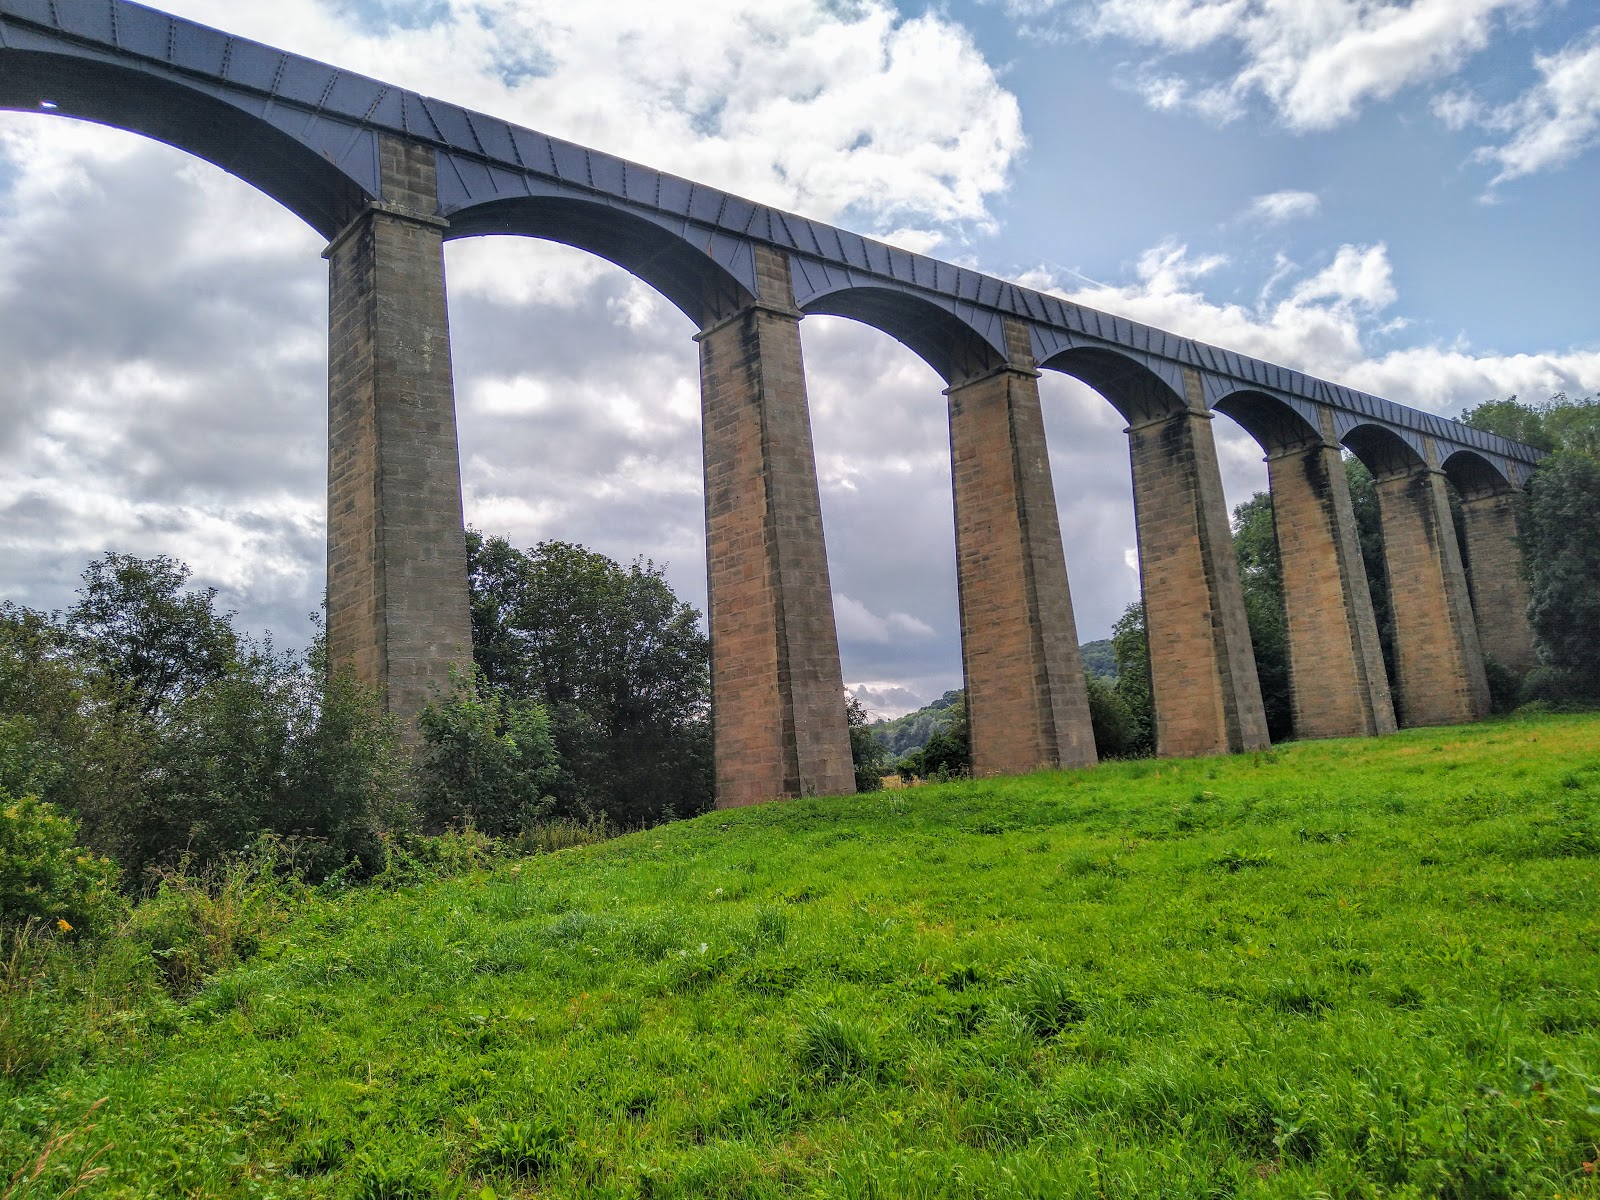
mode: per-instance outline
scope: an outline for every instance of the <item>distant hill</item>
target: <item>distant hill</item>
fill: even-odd
[[[1111,639],[1101,639],[1081,645],[1080,650],[1084,668],[1091,674],[1106,680],[1114,680],[1118,675]]]
[[[923,747],[934,734],[948,725],[953,717],[953,709],[963,700],[964,692],[960,688],[946,692],[937,700],[923,708],[894,719],[886,719],[875,722],[870,727],[877,740],[889,749],[896,758]]]
[[[953,707],[963,699],[964,691],[955,688],[923,708],[894,719],[881,719],[870,726],[875,737],[897,757],[922,748],[934,734],[949,724]],[[1115,679],[1117,672],[1110,638],[1084,643],[1080,648],[1084,667],[1089,673],[1108,680]]]

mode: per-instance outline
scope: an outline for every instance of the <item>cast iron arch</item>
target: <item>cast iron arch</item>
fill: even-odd
[[[1424,468],[1427,464],[1418,450],[1392,430],[1376,424],[1361,424],[1350,429],[1342,439],[1343,445],[1365,465],[1376,479],[1411,473]]]
[[[1118,410],[1130,425],[1139,425],[1169,416],[1186,408],[1184,398],[1175,391],[1168,382],[1135,358],[1114,350],[1094,347],[1071,348],[1053,355],[1039,364],[1042,369],[1055,370],[1072,376],[1091,387]]]
[[[579,197],[552,195],[514,198],[472,206],[452,215],[446,239],[493,235],[525,236],[567,244],[606,259],[660,292],[702,329],[747,307],[753,300],[748,289],[711,257],[678,234],[650,220],[614,206]]]
[[[331,239],[374,199],[365,187],[314,150],[268,122],[202,90],[163,77],[92,58],[18,49],[0,49],[0,108],[76,118],[138,134],[182,150],[248,182]]]
[[[1268,456],[1308,446],[1320,440],[1320,432],[1297,410],[1279,398],[1255,390],[1240,390],[1221,397],[1212,404],[1213,411],[1225,414],[1252,436]]]
[[[1491,461],[1470,450],[1457,450],[1444,461],[1442,468],[1458,494],[1464,500],[1478,499],[1514,491],[1512,483]]]
[[[905,292],[870,286],[848,286],[809,299],[802,308],[807,314],[832,315],[858,321],[889,335],[923,359],[948,385],[956,385],[1004,366],[1004,358],[975,328],[943,307]]]

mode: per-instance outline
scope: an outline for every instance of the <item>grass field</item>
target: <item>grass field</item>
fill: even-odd
[[[76,988],[73,1046],[42,1077],[0,1085],[0,1161],[23,1162],[56,1134],[75,1133],[34,1185],[14,1185],[13,1197],[60,1196],[83,1154],[105,1169],[81,1194],[99,1196],[1091,1197],[1292,1196],[1600,1196],[1600,737],[1600,718],[1547,716],[1363,741],[1312,743],[1226,759],[1134,763],[726,812],[419,887],[309,897],[246,965],[211,979],[187,1001],[94,995],[94,976],[10,987],[7,1004],[40,1003],[40,987]]]

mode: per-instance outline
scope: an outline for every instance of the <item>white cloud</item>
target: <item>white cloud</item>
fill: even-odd
[[[919,638],[932,637],[936,631],[925,622],[904,612],[892,612],[885,618],[873,612],[863,603],[836,590],[833,594],[836,621],[841,639],[883,643],[901,640],[908,637]]]
[[[1315,216],[1320,210],[1320,199],[1316,193],[1297,190],[1284,190],[1256,196],[1243,214],[1244,219],[1260,223],[1278,224],[1293,220]]]
[[[1449,128],[1460,129],[1475,125],[1505,137],[1501,144],[1482,147],[1475,157],[1498,167],[1492,186],[1563,165],[1600,142],[1600,27],[1596,27],[1553,55],[1535,55],[1534,66],[1541,80],[1511,103],[1496,107],[1486,105],[1467,93],[1452,91],[1435,98],[1432,110]]]
[[[281,0],[271,5],[240,5],[234,0],[172,0],[165,6],[178,13],[764,201],[826,220],[843,216],[883,234],[904,227],[908,241],[937,239],[944,224],[990,225],[989,200],[1005,187],[1008,170],[1025,144],[1018,106],[962,27],[934,12],[906,20],[880,0],[841,5],[819,0],[706,0],[693,6],[650,2],[565,5],[524,0],[453,0],[412,13],[408,28],[365,31],[327,0]]]
[[[1223,73],[1188,73],[1145,63],[1132,84],[1153,108],[1192,110],[1221,123],[1239,117],[1253,98],[1266,101],[1286,126],[1299,131],[1326,129],[1350,120],[1369,102],[1388,99],[1406,87],[1448,77],[1488,44],[1498,17],[1532,9],[1538,0],[1061,0],[1052,6],[1041,0],[1006,0],[1007,9],[1027,26],[1052,7],[1082,34],[1128,40],[1167,56],[1214,52],[1228,55],[1229,64]]]
[[[1208,298],[1198,284],[1222,263],[1217,255],[1194,255],[1185,245],[1169,242],[1147,251],[1138,261],[1133,282],[1057,292],[1076,301],[1204,341],[1357,387],[1399,402],[1451,415],[1468,405],[1513,394],[1538,398],[1561,390],[1584,394],[1600,388],[1600,350],[1512,354],[1477,351],[1464,342],[1419,346],[1383,351],[1377,346],[1397,322],[1386,313],[1399,300],[1386,245],[1342,245],[1328,264],[1289,283],[1285,297],[1274,300],[1266,289],[1254,305],[1220,302]],[[1274,274],[1278,280],[1298,269],[1290,266]],[[1034,272],[1035,287],[1048,273]]]

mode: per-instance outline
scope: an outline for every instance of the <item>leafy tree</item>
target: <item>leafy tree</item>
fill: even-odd
[[[857,792],[869,792],[882,789],[882,776],[887,772],[890,761],[890,752],[874,735],[869,722],[869,714],[859,699],[846,695],[846,714],[850,737],[856,787]]]
[[[1113,681],[1089,671],[1084,671],[1091,721],[1097,754],[1102,759],[1128,757],[1137,751],[1140,730]]]
[[[226,673],[238,652],[238,638],[231,625],[231,614],[219,614],[215,608],[216,589],[184,590],[192,572],[187,566],[164,555],[144,560],[129,554],[108,553],[85,568],[79,601],[66,612],[65,625],[105,676],[125,689],[129,701],[147,716],[157,718]]]
[[[1558,676],[1558,689],[1591,699],[1600,699],[1600,461],[1577,451],[1563,450],[1541,463],[1529,483],[1525,494],[1523,548],[1531,595],[1529,615],[1542,658]]]
[[[1143,602],[1135,601],[1126,608],[1113,627],[1112,645],[1117,671],[1115,691],[1128,715],[1130,732],[1125,740],[1127,755],[1145,755],[1155,752],[1155,718],[1150,678],[1148,643]]]
[[[9,607],[0,617],[0,785],[53,803],[79,823],[85,843],[119,860],[137,885],[150,869],[186,861],[200,870],[248,848],[263,832],[295,840],[299,869],[313,877],[346,867],[369,871],[380,866],[382,833],[409,820],[392,732],[373,695],[344,673],[329,677],[320,643],[306,656],[287,655],[237,635],[228,616],[215,613],[211,591],[184,591],[189,569],[169,559],[109,555],[87,568],[81,603],[59,620]]]
[[[53,806],[30,796],[15,798],[0,788],[0,926],[43,922],[46,928],[61,934],[93,934],[105,932],[123,909],[116,891],[117,869],[109,860],[86,853],[77,843],[77,831],[73,822]]]
[[[516,834],[550,813],[556,801],[547,793],[560,771],[547,712],[535,702],[515,699],[486,687],[477,672],[456,680],[448,699],[425,708],[420,722],[424,745],[419,774],[419,800],[425,833],[469,825],[491,836],[502,837]]]
[[[523,552],[500,538],[468,534],[475,660],[487,684],[515,700],[536,702],[546,709],[562,768],[550,787],[562,812],[599,811],[621,826],[704,811],[711,803],[711,750],[709,720],[709,645],[695,609],[677,599],[654,563],[641,559],[625,568],[607,557],[570,543],[550,541]]]
[[[1272,499],[1268,492],[1258,492],[1234,509],[1234,544],[1269,735],[1275,742],[1292,736],[1292,705],[1290,693],[1288,644],[1281,561],[1276,536]]]

